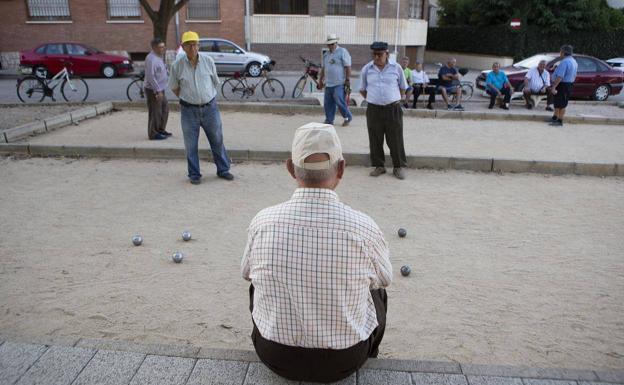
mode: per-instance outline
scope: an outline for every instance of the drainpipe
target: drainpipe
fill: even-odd
[[[245,0],[245,21],[244,25],[245,31],[245,40],[246,50],[249,51],[251,50],[250,26],[250,0]]]
[[[374,36],[373,41],[378,41],[378,28],[379,20],[380,4],[380,0],[376,0],[376,7],[374,23]]]

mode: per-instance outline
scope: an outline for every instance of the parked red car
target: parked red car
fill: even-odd
[[[72,62],[71,69],[75,75],[99,76],[99,75],[110,78],[133,71],[132,61],[125,56],[107,54],[95,48],[79,43],[45,43],[29,51],[20,52],[20,66],[30,68],[35,72],[39,72],[44,69],[49,75],[53,75],[62,70],[65,62]]]
[[[574,98],[590,98],[601,101],[607,100],[610,95],[618,95],[624,86],[624,76],[623,72],[613,68],[608,64],[601,60],[591,56],[574,54],[573,56],[578,64],[577,75],[571,95]],[[540,60],[547,60],[546,69],[552,74],[561,59],[558,53],[542,53],[533,56],[507,67],[501,68],[506,74],[513,87],[515,92],[521,92],[523,87],[524,78],[529,69],[536,67]],[[489,70],[481,73],[476,80],[476,87],[485,91],[485,79]]]

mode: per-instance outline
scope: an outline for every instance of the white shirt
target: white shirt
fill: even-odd
[[[207,103],[214,99],[217,94],[217,88],[220,83],[214,61],[211,57],[200,52],[197,64],[195,69],[185,54],[178,56],[172,66],[169,81],[169,87],[172,89],[180,89],[179,98],[191,104],[202,105]]]
[[[424,70],[418,71],[416,70],[412,70],[412,84],[422,84],[429,83],[429,79],[425,71]]]
[[[340,202],[336,193],[330,189],[298,188],[289,201],[260,211],[251,222],[248,232],[248,240],[241,264],[242,275],[254,285],[254,304],[252,317],[262,336],[266,339],[286,345],[310,348],[345,349],[367,339],[378,324],[376,313],[370,290],[388,286],[392,279],[392,268],[389,258],[389,251],[381,230],[371,218]]]
[[[387,105],[400,100],[401,96],[400,90],[406,90],[408,86],[401,66],[395,62],[389,61],[381,71],[372,60],[362,68],[360,76],[360,91],[367,91],[366,102],[377,105]]]
[[[526,79],[529,79],[529,87],[532,92],[538,92],[544,87],[550,87],[551,82],[550,81],[550,75],[548,71],[544,69],[540,75],[537,67],[533,67],[535,68],[530,69],[525,76]]]

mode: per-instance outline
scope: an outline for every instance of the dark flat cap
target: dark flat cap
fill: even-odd
[[[372,50],[384,50],[384,51],[388,49],[388,43],[379,41],[378,41],[371,43],[370,48]]]

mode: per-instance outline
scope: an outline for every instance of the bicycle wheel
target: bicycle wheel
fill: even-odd
[[[472,97],[473,93],[474,90],[472,85],[467,83],[463,83],[461,86],[462,94],[462,101],[467,101]]]
[[[145,92],[143,86],[143,79],[135,79],[128,85],[126,90],[127,98],[131,101],[141,101],[145,99]]]
[[[26,103],[31,103],[40,102],[44,99],[45,95],[45,85],[42,80],[34,76],[27,76],[20,80],[17,84],[17,95],[21,102]]]
[[[294,88],[292,95],[293,98],[299,98],[302,94],[306,84],[307,80],[306,76],[302,76],[297,82]]]
[[[77,102],[84,101],[87,99],[89,91],[87,83],[81,78],[74,77],[69,79],[64,80],[61,88],[61,92],[64,99],[68,102]]]
[[[267,78],[262,85],[262,92],[265,97],[270,99],[275,98],[283,98],[285,94],[285,89],[283,85],[279,80],[271,78]]]
[[[234,78],[228,78],[223,84],[221,89],[223,97],[227,100],[240,100],[246,96],[246,89],[242,81]]]

